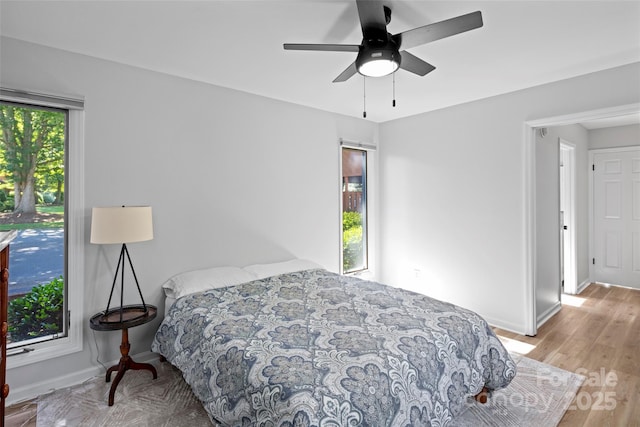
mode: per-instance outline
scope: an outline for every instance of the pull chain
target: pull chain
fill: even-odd
[[[393,94],[392,107],[396,107],[395,92],[395,71],[392,76]]]
[[[363,76],[363,118],[366,118],[366,78],[367,77]]]

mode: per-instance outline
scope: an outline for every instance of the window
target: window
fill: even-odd
[[[9,326],[7,351],[9,368],[39,361],[80,350],[82,346],[81,326],[83,245],[82,222],[83,189],[82,146],[82,101],[62,99],[14,91],[2,88],[0,94],[0,230],[18,230],[18,237],[10,244],[10,266],[8,322]]]
[[[342,147],[342,154],[342,264],[342,273],[351,273],[368,269],[368,265],[367,188],[367,150]]]
[[[0,200],[3,204],[0,215],[0,224],[3,229],[14,229],[18,231],[18,236],[11,247],[8,319],[8,350],[14,348],[67,335],[67,315],[64,280],[66,252],[64,242],[65,209],[64,204],[66,134],[68,115],[65,110],[2,102],[0,106],[0,125],[2,132],[0,139]]]

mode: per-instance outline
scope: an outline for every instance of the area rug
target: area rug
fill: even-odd
[[[517,364],[517,375],[507,388],[493,392],[485,404],[480,404],[474,400],[470,402],[469,407],[461,416],[453,421],[451,425],[457,427],[484,427],[557,426],[586,377],[545,364],[523,356],[512,353],[511,355]]]
[[[212,425],[202,406],[183,379],[179,371],[166,362],[157,364],[158,378],[154,381],[148,371],[127,371],[116,391],[114,404],[111,408],[107,404],[110,383],[105,383],[103,376],[93,378],[80,385],[58,390],[42,396],[38,400],[37,427],[71,426],[96,427],[103,426],[196,427]],[[508,388],[493,393],[485,405],[471,401],[467,410],[450,425],[457,427],[556,426],[569,406],[578,389],[584,380],[582,376],[547,365],[519,355],[512,354],[518,366],[518,373]]]

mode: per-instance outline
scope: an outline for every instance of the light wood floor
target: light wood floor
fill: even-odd
[[[494,329],[499,336],[524,343],[529,350],[527,357],[584,375],[587,379],[579,391],[573,403],[574,409],[568,410],[560,423],[561,427],[585,426],[602,427],[640,427],[640,291],[592,284],[577,297],[564,296],[562,310],[541,327],[535,337],[527,337],[499,329]],[[6,427],[35,427],[35,402],[27,402],[7,408]]]
[[[576,408],[568,410],[559,425],[563,427],[582,426],[605,427],[640,427],[640,290],[592,284],[578,296],[563,296],[562,309],[539,329],[536,337],[526,337],[498,329],[494,329],[499,336],[506,337],[535,346],[525,356],[566,370],[579,373],[587,377],[572,404]]]

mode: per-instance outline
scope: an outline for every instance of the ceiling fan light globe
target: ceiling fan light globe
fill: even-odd
[[[373,59],[360,65],[358,69],[359,73],[365,76],[370,77],[380,77],[388,75],[396,71],[399,67],[399,63],[393,60],[389,59]]]

